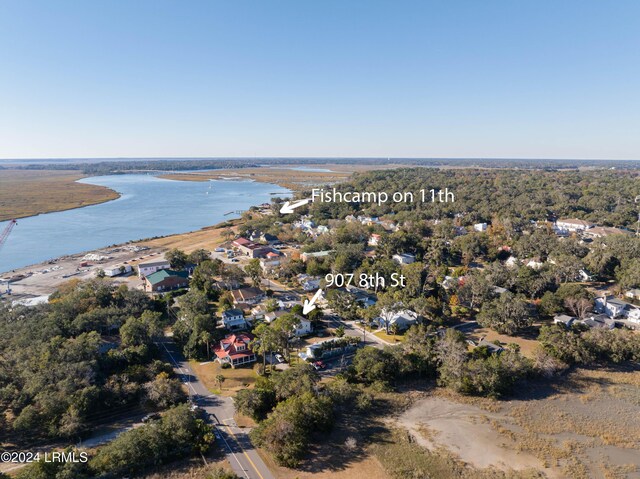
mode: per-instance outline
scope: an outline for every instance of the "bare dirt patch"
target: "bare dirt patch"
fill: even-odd
[[[417,402],[399,417],[398,422],[408,430],[417,443],[431,451],[443,448],[470,464],[479,468],[491,466],[503,470],[522,470],[533,468],[544,473],[547,477],[588,478],[594,477],[617,478],[640,478],[640,379],[640,370],[632,367],[612,369],[578,369],[554,385],[532,384],[521,390],[519,396],[509,401],[495,401],[437,393]]]

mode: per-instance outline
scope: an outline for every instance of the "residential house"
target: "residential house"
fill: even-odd
[[[598,315],[593,315],[585,319],[579,321],[579,323],[591,329],[605,329],[610,330],[615,328],[615,321],[606,314],[596,314]]]
[[[582,232],[594,226],[595,225],[587,221],[582,220],[573,218],[567,219],[558,219],[554,226],[556,232],[565,234],[570,233],[575,233]]]
[[[628,303],[612,296],[603,296],[595,299],[595,308],[596,312],[606,314],[608,317],[613,319],[626,316],[626,312],[631,305]]]
[[[407,264],[411,264],[415,262],[416,260],[415,256],[413,254],[405,253],[398,253],[400,254],[395,254],[391,257],[395,262],[402,265]]]
[[[293,335],[297,337],[301,337],[310,334],[313,330],[312,325],[310,320],[300,315],[296,315],[298,322],[294,325]]]
[[[505,265],[509,268],[517,267],[518,266],[520,262],[519,259],[514,256],[510,256],[505,262]]]
[[[216,356],[216,360],[223,364],[227,363],[234,367],[245,364],[248,364],[256,361],[256,354],[250,349],[250,344],[254,337],[250,334],[246,333],[228,335],[212,348]]]
[[[640,289],[632,289],[628,291],[625,294],[626,297],[631,299],[640,300]]]
[[[189,283],[188,274],[186,271],[178,271],[163,269],[150,274],[143,279],[144,283],[144,288],[146,292],[163,292],[187,287]]]
[[[373,233],[375,234],[371,234],[368,240],[368,245],[371,246],[377,246],[382,238],[381,235],[377,234]]]
[[[318,278],[307,278],[302,284],[303,290],[308,292],[310,291],[314,291],[320,288],[320,284],[321,280]]]
[[[635,307],[631,307],[627,314],[627,320],[636,323],[640,323],[640,308]]]
[[[243,288],[231,291],[234,300],[234,304],[238,304],[242,303],[251,305],[258,303],[266,298],[266,293],[259,288],[251,287]]]
[[[381,317],[376,318],[371,322],[380,328],[387,328],[387,321],[390,328],[395,325],[400,331],[405,330],[417,323],[418,314],[410,310],[405,310],[392,313],[391,318],[386,318],[387,314],[385,310],[382,310]]]
[[[285,310],[280,310],[276,311],[268,312],[264,315],[264,321],[270,324],[278,318],[286,314],[289,314],[289,312]]]
[[[536,270],[537,270],[541,269],[544,265],[544,261],[543,261],[539,258],[531,258],[525,260],[525,265],[530,268]]]
[[[230,330],[247,329],[247,323],[244,317],[242,310],[238,309],[230,309],[222,312],[222,322],[224,327]]]
[[[273,270],[281,264],[281,255],[277,253],[273,252],[268,252],[265,257],[260,259],[260,265],[263,271],[268,272]]]
[[[564,314],[560,314],[562,315],[556,315],[554,318],[554,324],[561,324],[567,328],[570,328],[577,319],[577,318]]]
[[[145,277],[157,271],[165,269],[170,269],[170,262],[163,258],[158,258],[158,259],[142,262],[137,265],[138,269],[138,274],[140,278]]]
[[[475,348],[486,348],[490,354],[500,354],[503,350],[504,352],[504,348],[492,342],[488,341],[483,337],[480,340],[475,346]]]

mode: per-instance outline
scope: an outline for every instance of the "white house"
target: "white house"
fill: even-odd
[[[636,323],[640,323],[640,308],[633,307],[628,311],[627,316],[628,320]]]
[[[170,269],[170,262],[163,258],[158,258],[150,261],[142,262],[138,264],[138,274],[140,278],[145,277],[157,271],[165,269]]]
[[[526,264],[526,266],[532,269],[537,270],[541,269],[542,268],[544,264],[540,259],[536,258],[530,258],[532,259],[525,260]]]
[[[579,219],[572,218],[570,219],[558,219],[555,224],[555,230],[560,233],[564,233],[581,232],[593,227],[595,224]]]
[[[309,278],[302,283],[303,290],[306,291],[313,291],[317,290],[320,286],[320,279],[313,278]]]
[[[244,329],[247,327],[247,323],[244,318],[242,310],[238,309],[230,309],[222,312],[222,322],[225,328],[232,330]]]
[[[505,262],[505,265],[510,268],[516,267],[519,263],[519,259],[514,256],[510,256]]]
[[[577,318],[563,314],[559,315],[554,316],[554,324],[561,324],[566,327],[570,328]]]
[[[299,315],[295,315],[299,322],[294,326],[293,335],[297,337],[301,337],[307,335],[311,333],[313,329],[312,328],[311,321]]]
[[[625,293],[625,296],[631,299],[635,299],[640,300],[640,289],[631,289]]]
[[[487,223],[478,223],[473,225],[473,227],[475,231],[480,232],[484,232],[486,231],[488,227]]]
[[[410,310],[405,310],[392,313],[391,317],[387,319],[387,314],[385,310],[382,310],[381,317],[375,318],[372,322],[380,328],[386,328],[388,320],[389,327],[396,325],[399,330],[405,330],[417,323],[418,314]]]
[[[381,235],[377,234],[373,233],[375,234],[371,234],[368,240],[368,245],[371,246],[377,246],[379,243],[381,239]]]
[[[393,260],[399,264],[410,264],[414,263],[416,259],[414,255],[407,253],[402,253],[398,254],[394,254],[392,257]]]
[[[602,313],[613,319],[626,316],[626,312],[631,305],[613,296],[603,296],[595,299],[595,309],[598,313]]]

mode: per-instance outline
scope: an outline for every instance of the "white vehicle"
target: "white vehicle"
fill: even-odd
[[[214,251],[217,252],[225,252],[225,249],[220,247],[217,248],[216,247]]]
[[[277,353],[274,356],[279,363],[284,363],[284,359],[282,355]]]

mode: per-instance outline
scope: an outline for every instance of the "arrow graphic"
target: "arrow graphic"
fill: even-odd
[[[316,309],[315,301],[319,298],[322,292],[322,289],[318,289],[318,290],[314,295],[311,300],[306,299],[304,302],[303,309],[303,314],[306,315],[315,309]]]
[[[280,210],[281,215],[282,214],[288,214],[293,213],[295,209],[308,203],[309,203],[310,199],[304,199],[299,201],[291,202],[287,201],[285,202]]]

